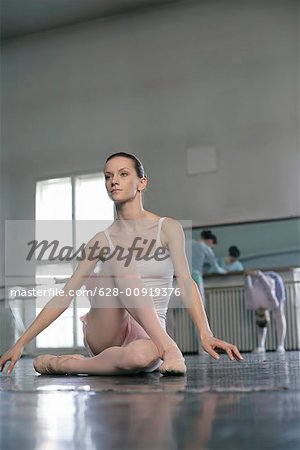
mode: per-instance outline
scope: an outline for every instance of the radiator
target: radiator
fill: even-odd
[[[235,344],[242,351],[252,351],[256,346],[256,328],[254,311],[250,311],[245,308],[244,291],[243,286],[231,286],[227,287],[206,288],[206,303],[205,307],[211,328],[215,336],[219,338]],[[284,347],[288,350],[300,350],[300,284],[296,282],[285,282],[286,296],[285,311],[287,323],[287,333]],[[197,353],[199,346],[195,328],[185,308],[170,309],[174,322],[173,329],[173,333],[175,340],[184,353]],[[268,327],[268,331],[266,345],[267,350],[275,350],[277,346],[276,333],[276,328],[271,312],[271,322]]]

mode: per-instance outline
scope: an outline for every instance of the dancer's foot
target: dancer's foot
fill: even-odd
[[[54,362],[57,358],[58,357],[54,355],[50,355],[46,354],[47,355],[41,355],[35,358],[33,362],[34,369],[39,373],[42,374],[47,374],[56,373],[53,369],[53,365],[51,368],[50,363],[50,362]]]
[[[33,364],[36,371],[41,374],[62,374],[66,373],[60,368],[61,363],[66,360],[71,358],[74,359],[84,359],[84,356],[76,354],[70,355],[65,355],[59,356],[51,355],[45,354],[47,355],[41,355],[34,359]]]
[[[285,349],[283,345],[282,345],[278,346],[278,347],[276,351],[278,353],[285,353]]]
[[[266,352],[265,347],[259,347],[261,346],[257,347],[253,350],[253,353],[264,353]]]
[[[163,358],[163,362],[159,369],[160,373],[164,375],[185,375],[187,370],[183,356],[181,352],[177,346],[173,346],[164,351],[162,358]]]

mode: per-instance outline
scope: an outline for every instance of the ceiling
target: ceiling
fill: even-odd
[[[120,14],[128,13],[139,9],[151,8],[170,3],[173,3],[179,0],[0,0],[1,4],[1,39],[8,39],[22,36],[28,34],[48,30],[89,20]]]

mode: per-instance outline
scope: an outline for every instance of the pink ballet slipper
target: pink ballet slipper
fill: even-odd
[[[178,376],[182,376],[186,374],[187,370],[184,359],[181,352],[177,346],[173,346],[163,352],[163,362],[159,368],[159,370],[162,375],[169,376],[175,375]]]
[[[35,369],[38,373],[43,374],[64,374],[65,372],[60,367],[61,363],[66,360],[71,358],[72,359],[84,359],[85,357],[81,355],[76,354],[70,355],[60,355],[62,356],[49,355],[41,355],[36,358],[33,363]]]
[[[66,355],[57,356],[60,358],[69,357],[67,358],[81,359],[85,359],[85,356],[78,354],[70,354]]]
[[[39,373],[42,374],[50,374],[55,373],[52,366],[52,368],[50,368],[50,362],[57,358],[58,357],[54,355],[50,355],[46,354],[47,355],[41,355],[35,358],[33,362],[34,369]]]

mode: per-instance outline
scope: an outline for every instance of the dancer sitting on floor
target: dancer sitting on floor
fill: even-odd
[[[85,344],[89,352],[89,357],[78,355],[66,355],[62,356],[46,355],[38,356],[34,361],[35,370],[43,374],[81,374],[106,375],[129,374],[158,370],[163,374],[173,374],[182,375],[187,372],[183,356],[176,344],[165,331],[165,318],[171,291],[174,271],[181,296],[196,327],[203,349],[215,359],[219,359],[217,349],[225,351],[231,360],[243,360],[236,346],[215,338],[210,329],[198,288],[191,278],[186,258],[184,233],[179,222],[173,219],[160,217],[143,209],[142,194],[147,184],[147,179],[141,162],[133,155],[121,152],[111,155],[106,162],[104,170],[108,195],[114,201],[117,218],[108,229],[97,234],[85,247],[85,257],[79,264],[73,275],[64,287],[64,297],[54,297],[44,308],[12,348],[5,353],[0,360],[0,367],[2,371],[9,360],[8,373],[12,371],[25,346],[54,321],[70,306],[72,299],[71,292],[75,292],[83,285],[97,285],[106,295],[95,295],[91,300],[91,310],[82,318]],[[133,247],[135,254],[130,264],[126,264],[126,259],[120,257],[120,250],[125,249],[127,256]],[[97,259],[102,261],[102,266],[99,276],[94,275]],[[95,248],[100,249],[98,258],[88,257]],[[142,244],[151,243],[150,248],[142,248]],[[107,248],[106,257],[103,250]]]

